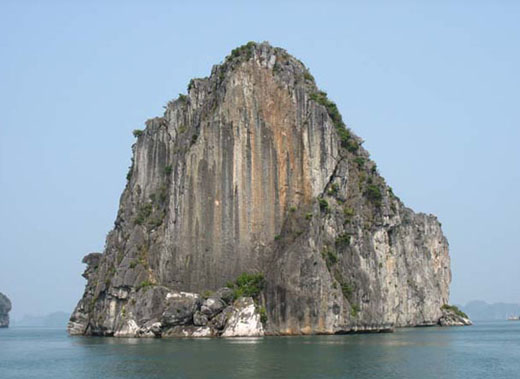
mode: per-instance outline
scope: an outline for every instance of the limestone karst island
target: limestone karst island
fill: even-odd
[[[144,130],[134,130],[133,158],[113,230],[109,233],[104,252],[85,255],[87,286],[68,324],[69,334],[131,337],[240,336],[322,334],[389,331],[400,326],[462,325],[471,323],[463,313],[448,304],[451,276],[448,243],[436,217],[408,209],[382,178],[359,137],[345,125],[335,103],[320,91],[307,67],[284,50],[265,43],[249,43],[232,51],[222,64],[214,66],[209,77],[190,80],[187,93],[168,103],[164,115],[148,120]]]
[[[9,313],[11,310],[11,306],[12,308],[11,302],[7,296],[0,292],[0,328],[5,328],[9,327]]]

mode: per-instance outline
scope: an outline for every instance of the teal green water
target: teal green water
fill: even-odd
[[[11,328],[0,330],[0,378],[150,378],[169,377],[190,378],[194,377],[225,378],[321,378],[330,377],[383,378],[520,378],[520,322],[505,321],[458,328],[418,328],[402,329],[390,334],[222,339],[123,339],[92,337],[68,337],[64,330]]]

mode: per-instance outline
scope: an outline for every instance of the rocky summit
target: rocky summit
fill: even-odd
[[[405,206],[383,179],[359,137],[346,127],[336,106],[317,86],[306,66],[283,50],[264,43],[249,43],[232,51],[222,64],[214,66],[209,77],[190,80],[187,93],[168,103],[163,116],[147,120],[145,130],[134,130],[133,157],[113,230],[108,234],[104,252],[85,256],[87,287],[71,317],[68,328],[70,334],[121,336],[229,336],[323,334],[384,331],[397,327],[450,323],[443,308],[448,302],[451,276],[448,243],[435,216],[414,212]]]
[[[11,302],[7,296],[0,292],[0,328],[5,328],[9,326],[9,313],[11,309]]]

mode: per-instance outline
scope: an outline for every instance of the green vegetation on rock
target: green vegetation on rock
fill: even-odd
[[[310,99],[325,107],[329,116],[332,120],[339,137],[341,141],[341,146],[345,148],[350,152],[355,153],[359,149],[359,145],[354,139],[344,123],[341,115],[338,109],[336,104],[332,101],[328,99],[326,92],[322,91],[318,91],[310,95]]]
[[[347,233],[339,234],[335,241],[336,246],[339,247],[345,247],[350,245],[351,240],[351,236]]]
[[[232,50],[230,56],[233,58],[241,57],[242,56],[246,58],[246,60],[248,60],[252,57],[253,51],[256,45],[256,43],[252,41],[251,41],[246,44],[236,48]]]
[[[322,252],[322,256],[325,260],[328,267],[329,267],[337,263],[338,261],[338,257],[336,253],[332,250],[328,248],[325,248]]]
[[[360,309],[359,305],[355,304],[352,304],[350,313],[353,318],[356,318],[358,315],[360,311]]]
[[[145,289],[154,285],[155,284],[148,280],[144,280],[136,287],[136,291],[138,291],[142,289]]]
[[[465,318],[469,318],[466,313],[465,313],[458,308],[458,307],[454,305],[445,304],[441,307],[441,311],[442,310],[450,311],[454,313],[458,316]]]
[[[372,202],[378,206],[380,206],[383,197],[380,189],[379,186],[373,184],[369,184],[366,189],[365,194],[368,200],[372,201]]]
[[[261,306],[259,309],[260,319],[263,325],[264,323],[264,326],[267,321],[268,320],[267,313],[265,306]]]
[[[322,212],[328,212],[329,210],[329,205],[326,199],[319,197],[321,198],[318,198],[319,205]]]
[[[233,290],[234,299],[241,297],[250,297],[257,298],[264,286],[264,275],[260,273],[255,274],[251,273],[243,273],[232,283],[228,282],[226,286]]]

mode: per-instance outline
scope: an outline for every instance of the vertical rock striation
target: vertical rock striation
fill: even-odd
[[[233,51],[222,64],[213,67],[210,77],[190,81],[188,92],[168,104],[163,116],[148,120],[144,131],[134,131],[138,141],[133,145],[133,159],[113,230],[108,234],[104,254],[94,253],[85,256],[87,287],[69,322],[70,334],[125,335],[221,335],[223,330],[275,334],[344,333],[355,331],[382,330],[393,327],[437,324],[442,315],[441,307],[448,302],[451,275],[447,241],[435,216],[415,213],[404,205],[384,181],[359,138],[346,128],[336,107],[317,87],[312,76],[302,63],[282,50],[265,43],[250,43]],[[250,313],[250,300],[217,297],[213,304],[220,304],[217,314],[206,314],[199,293],[216,290],[245,272],[264,273],[263,291],[256,298],[255,312]],[[260,329],[257,324],[261,312],[264,323]]]
[[[11,309],[11,303],[8,297],[2,293],[0,293],[0,328],[5,328],[9,326],[9,313]]]

